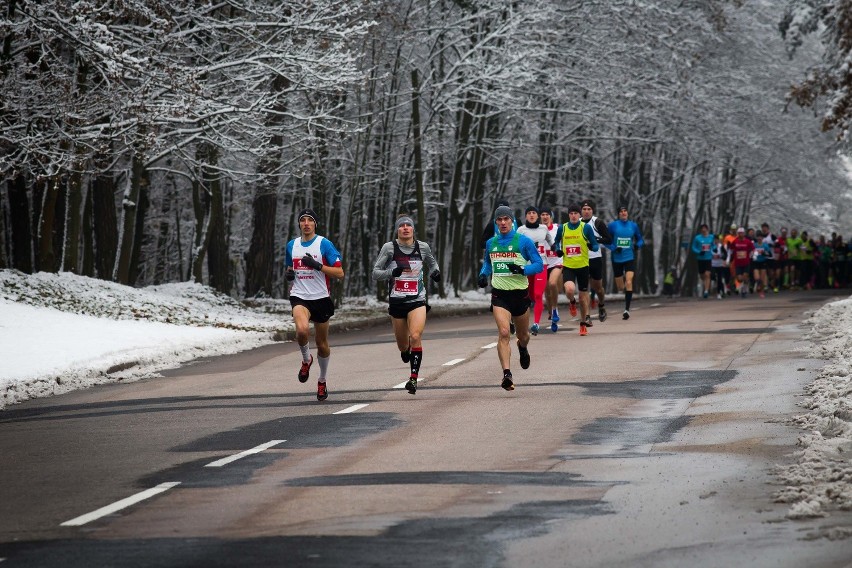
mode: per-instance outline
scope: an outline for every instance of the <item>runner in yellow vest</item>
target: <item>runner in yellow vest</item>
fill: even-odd
[[[499,206],[494,213],[498,233],[487,241],[483,265],[478,278],[478,287],[485,288],[488,283],[488,276],[491,276],[493,316],[498,328],[497,354],[503,370],[502,388],[509,391],[514,389],[513,377],[510,367],[510,323],[514,322],[517,335],[517,343],[521,367],[526,370],[530,365],[530,355],[527,348],[530,339],[529,328],[529,313],[530,299],[528,295],[528,276],[534,275],[542,271],[543,263],[535,243],[528,237],[517,233],[514,228],[514,214],[509,206]]]
[[[588,334],[590,296],[589,291],[589,251],[598,251],[599,247],[592,226],[581,221],[581,207],[577,204],[571,204],[568,210],[569,222],[561,225],[557,232],[556,238],[557,254],[563,258],[563,277],[565,293],[569,301],[569,309],[572,317],[577,316],[577,302],[575,296],[575,290],[579,290],[580,302],[580,335],[584,336]]]

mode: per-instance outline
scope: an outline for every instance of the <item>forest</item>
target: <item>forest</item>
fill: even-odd
[[[430,243],[442,268],[441,296],[474,288],[482,257],[480,236],[498,201],[506,198],[520,216],[528,205],[551,206],[563,222],[570,202],[594,198],[601,218],[613,220],[617,206],[625,204],[646,237],[635,282],[638,291],[654,295],[668,266],[694,271],[686,245],[703,222],[719,233],[730,224],[792,226],[817,234],[852,229],[846,137],[851,79],[846,65],[852,26],[850,2],[745,0],[268,0],[193,2],[184,0],[7,0],[0,24],[0,269],[73,273],[135,286],[192,280],[238,298],[287,297],[283,255],[287,241],[299,235],[295,212],[310,206],[320,215],[318,233],[331,239],[342,253],[346,277],[335,285],[335,297],[385,294],[370,278],[373,261],[401,212],[414,217],[417,237]]]

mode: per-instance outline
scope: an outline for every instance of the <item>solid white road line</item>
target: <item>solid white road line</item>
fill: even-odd
[[[444,366],[450,366],[455,365],[466,360],[463,358],[459,359],[454,359],[447,362],[442,365]]]
[[[255,454],[276,445],[286,442],[286,440],[272,440],[272,441],[265,443],[250,449],[228,457],[220,459],[205,465],[204,467],[220,467],[249,455]]]
[[[482,349],[488,349],[496,347],[499,344],[496,342],[492,343],[482,346]]]
[[[180,482],[166,482],[109,505],[62,523],[60,526],[80,526],[128,507],[132,505],[166,491],[180,484]]]
[[[407,386],[407,382],[407,381],[394,386],[393,388],[396,389],[400,389],[405,388],[406,384]]]
[[[366,404],[356,404],[342,410],[332,413],[335,414],[342,414],[351,413],[356,411],[369,405],[365,403]]]

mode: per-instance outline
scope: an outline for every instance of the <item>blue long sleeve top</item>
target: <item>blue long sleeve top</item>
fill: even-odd
[[[619,263],[628,262],[635,259],[634,248],[641,248],[645,244],[638,226],[634,221],[623,221],[618,219],[609,223],[608,228],[612,237],[612,243],[607,247],[613,251],[612,262]]]

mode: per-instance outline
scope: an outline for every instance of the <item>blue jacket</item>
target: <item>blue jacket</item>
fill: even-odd
[[[543,263],[537,247],[532,239],[524,235],[518,234],[520,253],[530,263],[524,266],[524,275],[529,276],[539,274],[544,268]],[[517,232],[513,229],[508,234],[504,235],[499,233],[487,241],[485,249],[484,260],[482,267],[479,274],[489,276],[493,273],[489,252],[495,238],[500,245],[509,245],[515,236]]]
[[[712,260],[712,251],[714,238],[712,234],[708,234],[706,237],[699,233],[693,239],[691,247],[692,252],[696,254],[698,260]],[[705,244],[707,250],[703,250]]]
[[[609,223],[608,228],[612,237],[612,244],[608,245],[608,248],[613,251],[612,262],[617,263],[621,263],[628,262],[635,259],[634,248],[639,248],[644,246],[644,241],[638,226],[634,221],[623,221],[618,219]]]

